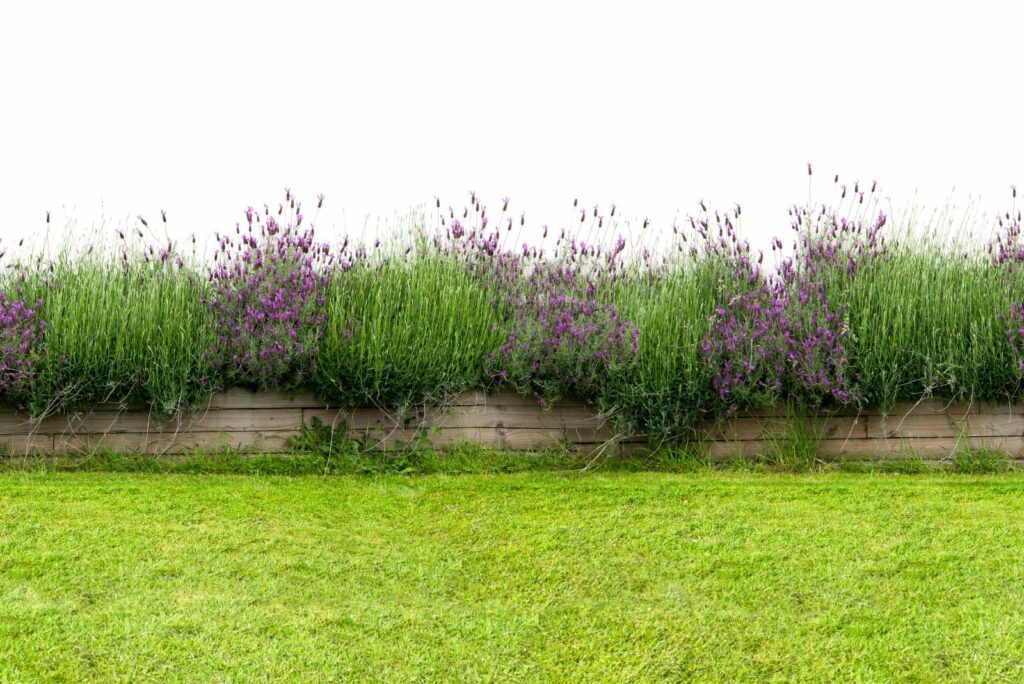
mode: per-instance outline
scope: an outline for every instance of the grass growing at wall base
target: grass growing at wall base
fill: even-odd
[[[330,452],[320,448],[298,448],[290,454],[246,454],[231,450],[158,456],[99,450],[93,453],[63,454],[53,456],[0,454],[0,472],[74,473],[87,472],[170,474],[228,474],[262,476],[417,475],[457,475],[527,473],[711,473],[715,472],[778,473],[824,473],[837,472],[895,474],[996,474],[1022,471],[1022,465],[999,450],[962,448],[947,457],[926,460],[911,452],[880,460],[846,459],[825,460],[800,452],[798,458],[769,451],[758,457],[713,459],[696,445],[676,445],[626,455],[610,454],[597,457],[558,445],[535,451],[507,451],[468,442],[443,448],[421,447],[389,452],[370,451],[351,444]]]

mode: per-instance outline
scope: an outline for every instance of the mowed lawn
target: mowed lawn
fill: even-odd
[[[646,474],[279,477],[10,473],[0,476],[0,681],[163,681],[494,680],[642,681],[657,680],[936,680],[1019,681],[1024,678],[1024,478],[1017,476],[890,475]]]

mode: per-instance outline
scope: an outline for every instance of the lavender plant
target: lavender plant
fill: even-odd
[[[141,222],[135,232],[120,231],[112,243],[96,235],[97,244],[79,247],[68,245],[51,259],[41,257],[17,264],[23,299],[38,302],[45,318],[45,335],[30,334],[34,347],[32,372],[24,389],[25,403],[32,414],[41,415],[107,402],[144,404],[165,415],[196,406],[212,391],[212,371],[202,357],[212,329],[201,301],[206,294],[204,282],[185,263],[175,245],[165,242],[158,247],[153,235],[145,236]]]
[[[262,389],[292,389],[303,386],[317,370],[317,346],[326,321],[326,291],[331,277],[330,268],[337,267],[328,244],[316,242],[313,225],[303,226],[302,204],[288,190],[283,203],[274,211],[266,204],[260,212],[251,207],[245,211],[245,226],[236,225],[235,236],[218,233],[215,265],[208,271],[212,290],[206,301],[213,319],[216,340],[206,354],[223,385],[247,385]],[[323,203],[320,196],[317,208]]]
[[[862,203],[857,183],[852,192],[839,186],[854,229],[846,234],[865,246],[856,264],[856,277],[849,277],[840,263],[825,272],[830,301],[844,307],[849,328],[848,349],[863,402],[887,408],[899,401],[912,401],[927,396],[966,401],[992,399],[1004,400],[1017,394],[1020,374],[1013,360],[1002,316],[1024,289],[1024,275],[1012,269],[996,268],[961,225],[944,211],[932,215],[924,225],[916,225],[916,214],[909,213],[890,229],[890,221],[875,228],[878,209],[869,188]]]
[[[1024,383],[1024,302],[1024,290],[1021,286],[1020,266],[1024,259],[1024,231],[1022,231],[1022,215],[1020,210],[1016,210],[1017,188],[1011,185],[1013,208],[997,218],[997,227],[995,239],[988,243],[988,252],[997,271],[1001,273],[1009,285],[1012,301],[1007,312],[1000,312],[1000,318],[1004,323],[1007,338],[1018,375],[1016,386],[1005,394],[1015,398],[1020,392]]]
[[[41,353],[45,337],[46,323],[42,315],[43,300],[39,299],[28,303],[22,296],[21,282],[15,282],[13,297],[0,290],[0,397],[7,401],[24,402],[27,390],[31,386],[37,375],[37,358]]]
[[[406,254],[406,246],[356,259],[351,267],[335,272],[326,304],[327,324],[319,348],[315,390],[328,402],[348,406],[376,406],[399,409],[417,403],[440,403],[461,390],[483,386],[482,364],[486,354],[501,342],[497,317],[488,300],[487,292],[465,269],[465,261],[457,255],[438,252],[423,245]]]
[[[218,235],[212,265],[156,233],[167,217],[149,226],[142,218],[110,244],[85,245],[50,256],[14,261],[0,277],[0,392],[7,401],[23,401],[37,414],[103,401],[142,402],[165,414],[197,405],[215,389],[241,384],[263,389],[312,388],[331,403],[391,407],[439,400],[467,388],[506,385],[546,403],[561,397],[580,397],[615,412],[624,428],[665,439],[683,438],[698,419],[783,400],[808,406],[857,403],[883,404],[927,396],[1000,400],[1020,396],[1024,368],[1024,248],[1019,211],[1004,213],[988,253],[944,237],[912,238],[905,218],[894,236],[894,219],[880,211],[874,185],[843,187],[836,178],[833,204],[792,208],[791,239],[777,239],[764,257],[741,238],[739,206],[726,213],[702,209],[680,227],[666,249],[658,247],[646,223],[621,232],[617,210],[575,208],[574,224],[533,245],[520,240],[526,217],[513,214],[506,199],[493,215],[475,194],[465,209],[438,211],[436,226],[417,215],[397,241],[364,245],[318,242],[299,202],[287,191],[283,204],[250,210],[232,234]]]
[[[445,236],[436,242],[437,248],[465,256],[467,268],[490,293],[490,301],[500,318],[505,340],[498,348],[489,352],[483,369],[489,379],[526,394],[533,394],[541,405],[567,396],[595,402],[616,375],[626,372],[635,359],[638,350],[640,330],[620,314],[612,295],[617,282],[624,276],[622,254],[627,243],[620,237],[610,247],[561,235],[551,256],[525,242],[517,250],[503,246],[502,233],[524,225],[526,216],[508,217],[509,199],[504,199],[495,229],[488,227],[487,208],[473,195],[471,207],[464,208],[460,219],[452,209],[439,217]],[[602,229],[605,219],[595,206],[591,219]],[[580,209],[581,221],[587,221],[587,212]]]
[[[712,383],[728,414],[742,407],[772,404],[782,399],[795,399],[814,407],[831,400],[844,404],[855,399],[848,374],[848,357],[844,343],[847,332],[844,307],[829,304],[824,275],[835,263],[853,264],[860,245],[855,242],[852,253],[837,237],[846,224],[824,210],[815,215],[805,210],[793,209],[793,229],[798,235],[794,255],[782,257],[777,271],[765,274],[761,269],[762,255],[752,260],[749,246],[739,241],[732,220],[717,213],[715,219],[721,237],[716,243],[708,240],[708,219],[690,220],[709,251],[733,250],[728,260],[734,264],[734,280],[741,288],[718,307],[711,319],[712,326],[701,347],[708,361],[716,370]],[[773,239],[772,252],[782,252],[781,239]],[[855,267],[849,266],[847,277],[854,277]],[[733,217],[739,219],[738,207]]]

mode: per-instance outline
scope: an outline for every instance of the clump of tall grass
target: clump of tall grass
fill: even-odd
[[[732,288],[734,281],[732,268],[720,258],[691,258],[687,252],[671,259],[656,273],[635,266],[635,272],[614,286],[615,300],[623,316],[634,324],[639,331],[638,346],[635,362],[628,370],[611,376],[607,390],[599,397],[600,408],[615,412],[621,429],[646,432],[656,440],[686,438],[697,420],[715,411],[719,404],[712,383],[715,370],[705,359],[701,346],[711,326],[709,319]]]
[[[891,234],[883,257],[860,263],[860,277],[851,280],[836,268],[829,274],[828,287],[832,300],[844,307],[850,334],[851,364],[857,371],[859,390],[865,402],[888,407],[899,401],[912,401],[928,396],[968,401],[1013,399],[1020,393],[1022,370],[1014,344],[1013,310],[1024,297],[1024,273],[1002,258],[992,245],[1007,241],[1005,228],[997,226],[990,248],[970,242],[972,236],[948,234],[948,225],[915,226],[907,220]]]
[[[853,341],[851,348],[852,362],[859,376],[860,390],[867,402],[888,407],[896,402],[932,396],[961,400],[1004,399],[1017,395],[1021,375],[1003,318],[1024,292],[1024,280],[1015,274],[1002,273],[978,257],[952,256],[932,247],[899,244],[892,247],[889,260],[873,265],[871,275],[832,289],[834,299],[844,304]]]
[[[389,408],[442,400],[464,389],[483,386],[484,360],[500,343],[499,319],[486,290],[466,270],[463,258],[426,249],[418,253],[398,251],[398,255],[364,260],[333,275],[325,307],[327,323],[317,351],[317,371],[312,385],[325,400],[348,406],[377,406]]]
[[[78,251],[69,246],[51,260],[13,269],[27,298],[40,302],[39,311],[46,323],[46,334],[38,339],[34,375],[25,392],[25,404],[36,415],[104,402],[143,404],[164,415],[197,405],[214,387],[213,369],[204,354],[213,340],[213,325],[203,304],[209,286],[177,256],[171,245],[158,250],[126,235],[120,253],[110,249]]]

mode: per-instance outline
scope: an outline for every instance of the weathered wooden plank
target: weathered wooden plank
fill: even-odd
[[[853,405],[824,407],[816,412],[822,416],[902,416],[913,413],[918,414],[952,414],[960,416],[971,413],[994,412],[998,413],[1013,412],[1014,405],[987,404],[979,402],[970,403],[962,402],[951,402],[945,399],[934,399],[930,398],[914,402],[901,402],[886,410],[876,405],[865,406],[859,408]],[[757,417],[761,418],[786,417],[787,413],[785,406],[751,409],[738,412],[737,417]],[[1024,411],[1024,404],[1017,404],[1016,411]]]
[[[963,434],[970,437],[993,436],[1020,437],[1024,434],[1024,413],[1013,414],[1009,413],[983,413],[976,415],[971,415],[962,421],[957,421],[957,426]]]
[[[308,392],[285,393],[277,392],[257,392],[241,388],[233,388],[224,392],[213,395],[209,404],[211,408],[281,408],[296,407],[320,408],[328,406],[327,402]],[[531,395],[524,395],[507,390],[490,394],[480,391],[469,391],[461,393],[446,403],[452,406],[471,406],[490,405],[513,406],[540,406],[538,400]],[[584,406],[582,402],[565,399],[555,403],[556,407]]]
[[[575,428],[571,430],[565,430],[557,428],[536,428],[517,427],[513,428],[497,428],[502,435],[502,448],[511,449],[535,449],[570,443],[581,444],[591,444],[608,442],[611,436],[608,430],[595,428]]]
[[[959,417],[978,412],[982,409],[981,403],[957,403],[942,399],[925,399],[917,402],[900,402],[886,412],[877,406],[865,408],[865,414],[877,416],[885,415],[890,418],[912,415],[951,415]]]
[[[972,404],[960,404],[955,407],[951,407],[951,412],[955,412],[964,413],[969,406],[970,412],[985,415],[1024,414],[1024,403],[996,402],[976,402]]]
[[[0,435],[0,458],[8,455],[45,454],[53,451],[53,438],[48,435]]]
[[[87,414],[69,419],[68,430],[74,432],[99,433],[139,433],[208,432],[233,432],[290,430],[297,431],[301,428],[302,408],[262,408],[258,409],[215,409],[184,416],[167,421],[162,421],[145,413],[97,413]]]
[[[508,390],[504,390],[489,394],[479,390],[463,392],[448,403],[453,406],[476,406],[489,405],[512,406],[527,406],[540,407],[541,405],[537,398],[532,395],[524,395]],[[583,406],[583,403],[575,400],[564,399],[554,403],[554,406]]]
[[[925,414],[921,415],[915,413],[900,417],[896,416],[884,417],[872,416],[868,418],[868,436],[872,438],[889,438],[940,437],[950,439],[961,437],[990,436],[1017,436],[1024,435],[1024,414],[996,413],[972,413],[958,415]]]
[[[53,447],[54,453],[87,453],[99,450],[110,450],[119,452],[156,454],[198,451],[218,451],[229,449],[250,453],[282,453],[288,451],[288,440],[299,433],[288,431],[268,432],[242,432],[226,433],[196,432],[153,434],[123,433],[102,435],[94,434],[84,434],[54,437]]]
[[[350,430],[347,435],[362,442],[367,449],[391,449],[415,445],[434,447],[444,447],[463,442],[472,442],[495,448],[515,450],[524,449],[538,449],[560,444],[578,444],[589,445],[605,443],[612,437],[602,430],[582,428],[571,432],[555,428],[507,428],[486,427],[430,430],[401,429],[387,430]]]
[[[915,438],[935,438],[940,437],[950,439],[956,438],[956,427],[966,423],[957,423],[952,415],[937,413],[921,413],[914,412],[905,414],[895,414],[887,416],[867,416],[867,437],[872,438],[886,439]]]
[[[504,448],[501,433],[496,429],[476,429],[471,428],[459,430],[430,430],[426,431],[406,429],[382,430],[349,430],[348,436],[359,441],[366,450],[391,450],[422,447],[442,448],[466,442],[471,442],[493,448]]]
[[[326,402],[318,399],[311,393],[307,392],[286,393],[278,392],[255,392],[249,389],[233,388],[224,392],[213,395],[209,402],[209,409],[259,409],[282,408],[313,408],[326,406]]]
[[[12,420],[6,425],[0,415],[0,434],[40,434],[71,435],[81,433],[120,433],[229,432],[292,430],[300,429],[303,409],[297,408],[278,409],[213,409],[195,414],[184,415],[170,420],[162,420],[144,411],[99,411],[61,416],[52,416],[38,422]]]
[[[323,407],[328,404],[309,392],[258,392],[243,388],[232,388],[223,392],[215,393],[199,407],[200,410],[213,409],[250,409]],[[130,403],[104,402],[87,408],[92,411],[139,411],[148,412],[148,407],[140,404]],[[7,412],[14,413],[14,406],[0,406],[0,416]]]
[[[0,449],[6,443],[10,451],[105,447],[126,450],[153,450],[160,452],[233,446],[240,449],[283,448],[285,437],[316,416],[327,424],[341,416],[350,434],[385,448],[416,442],[417,427],[428,428],[424,442],[438,447],[469,440],[507,449],[534,449],[559,443],[599,446],[616,436],[602,418],[578,402],[560,402],[543,411],[534,398],[509,392],[486,395],[481,392],[466,392],[446,407],[417,407],[400,416],[373,408],[342,412],[330,409],[310,394],[259,393],[235,388],[211,398],[210,409],[167,422],[151,416],[144,410],[113,410],[109,403],[91,411],[33,421],[9,408],[0,408]],[[961,445],[985,446],[1002,449],[1012,456],[1024,456],[1024,404],[954,404],[938,399],[894,406],[885,415],[875,406],[859,413],[839,410],[812,418],[823,436],[820,453],[824,456],[887,457],[917,449],[925,456],[944,456]],[[787,426],[782,409],[748,413],[720,422],[705,421],[698,427],[707,451],[713,455],[753,456],[769,449],[767,434],[785,434]],[[263,434],[271,434],[272,440],[260,442]],[[626,451],[617,441],[611,448]]]
[[[704,440],[754,440],[763,439],[772,434],[783,435],[790,427],[789,421],[781,417],[766,417],[740,416],[720,421],[706,421],[698,426],[698,437]],[[824,438],[836,438],[851,439],[867,437],[866,417],[848,416],[827,416],[808,419]]]
[[[872,456],[880,458],[907,455],[927,457],[934,456],[948,456],[959,450],[970,448],[991,448],[1006,452],[1013,457],[1024,455],[1024,438],[1008,436],[978,436],[956,439],[941,437],[915,437],[896,439],[872,439],[853,441],[844,451],[844,455],[861,456]]]
[[[309,425],[314,417],[327,425],[340,425],[343,421],[346,426],[353,429],[389,428],[439,427],[449,429],[462,428],[511,427],[565,428],[598,428],[604,425],[604,419],[581,406],[557,407],[544,411],[535,406],[478,405],[474,406],[455,406],[414,410],[401,414],[369,409],[358,409],[351,411],[342,411],[335,409],[303,409],[303,420]]]
[[[51,418],[43,421],[31,421],[26,414],[17,413],[12,410],[0,411],[0,435],[17,435],[36,434],[41,432],[45,434],[49,432],[50,423],[55,421]],[[57,416],[55,423],[59,424],[64,418]]]

